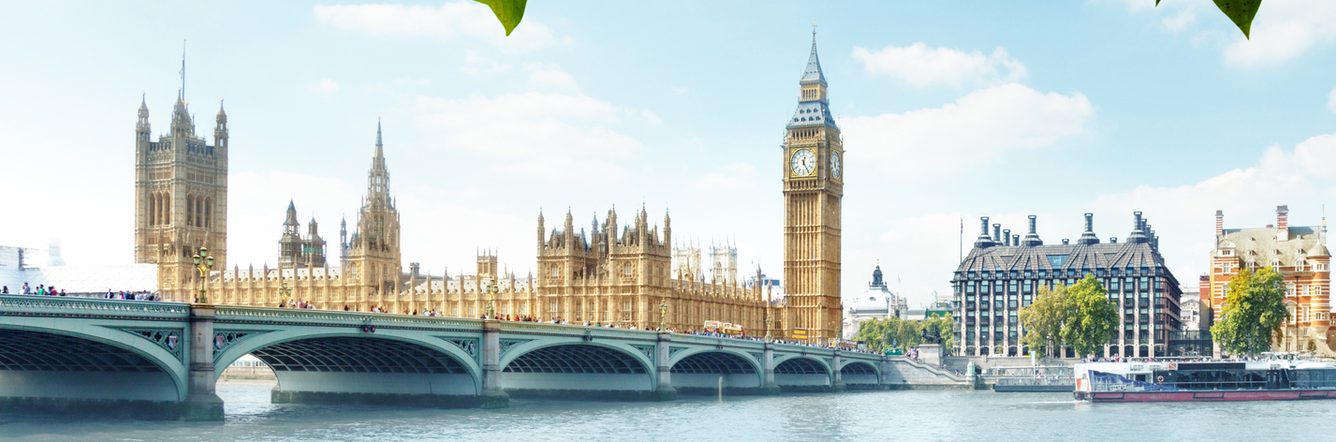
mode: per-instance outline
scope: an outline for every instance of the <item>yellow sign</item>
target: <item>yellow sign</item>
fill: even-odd
[[[806,329],[795,329],[791,331],[791,337],[796,340],[804,340],[808,339],[808,334]]]

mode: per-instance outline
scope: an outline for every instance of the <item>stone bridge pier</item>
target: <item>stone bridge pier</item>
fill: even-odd
[[[214,388],[225,367],[247,353],[267,363],[278,378],[270,398],[277,403],[378,403],[443,407],[507,407],[511,397],[671,400],[683,394],[771,394],[790,391],[833,391],[888,388],[888,359],[883,356],[769,342],[631,330],[455,318],[435,318],[367,313],[0,295],[0,407],[28,410],[86,408],[101,414],[195,420],[221,420],[226,406]]]

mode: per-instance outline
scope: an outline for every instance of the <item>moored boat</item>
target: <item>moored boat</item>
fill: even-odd
[[[1179,361],[1175,360],[1085,363],[1076,365],[1074,370],[1076,399],[1094,402],[1226,401],[1336,399],[1336,365],[1324,362],[1300,359],[1291,354],[1269,354],[1264,359],[1248,361]]]

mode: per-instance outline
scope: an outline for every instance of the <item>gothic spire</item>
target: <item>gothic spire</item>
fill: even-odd
[[[812,35],[812,41],[809,59],[800,82],[804,84],[814,83],[827,84],[819,61],[816,39],[816,31],[814,25]]]
[[[377,129],[377,139],[371,168],[368,174],[368,191],[367,195],[368,203],[373,204],[383,204],[385,207],[394,205],[390,199],[388,185],[389,175],[384,158],[381,125],[378,118]]]
[[[287,226],[298,226],[297,215],[293,200],[290,200],[289,206],[286,212],[286,219],[284,225]]]

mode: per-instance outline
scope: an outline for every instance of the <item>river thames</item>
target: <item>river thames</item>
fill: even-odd
[[[1088,404],[1074,402],[1069,394],[1003,394],[986,391],[902,391],[717,398],[692,397],[665,403],[513,400],[511,408],[498,410],[455,410],[345,406],[269,405],[271,383],[221,383],[217,389],[227,403],[224,423],[196,423],[120,420],[83,416],[76,418],[47,415],[0,415],[0,440],[186,441],[199,440],[278,441],[376,440],[383,441],[464,440],[693,440],[1055,440],[1331,440],[1332,429],[1326,424],[1336,417],[1336,401],[1132,404]]]

